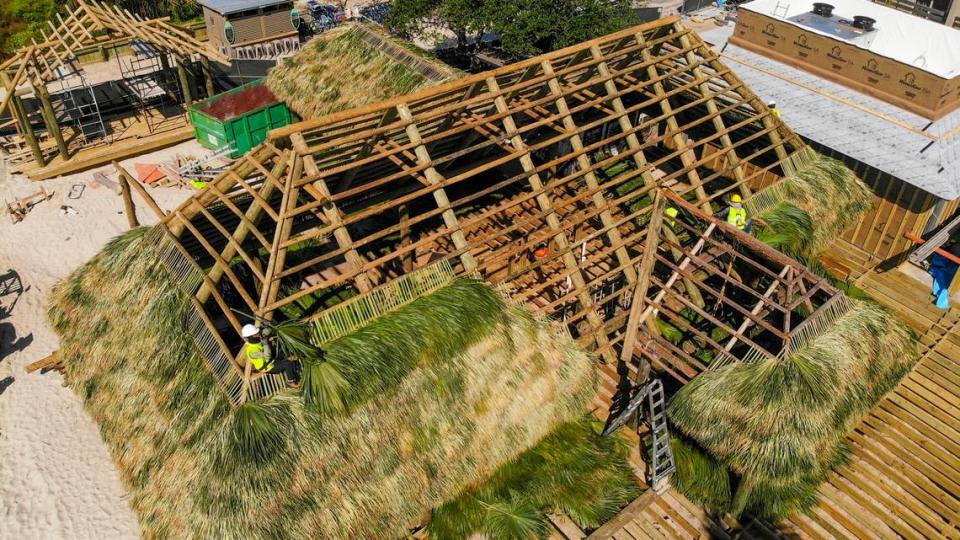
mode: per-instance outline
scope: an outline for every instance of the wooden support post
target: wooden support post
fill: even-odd
[[[166,213],[159,207],[154,198],[115,160],[111,162],[121,177],[121,184],[125,183],[134,188],[145,202],[160,220],[165,219]]]
[[[11,106],[11,114],[17,122],[25,142],[29,146],[35,161],[39,167],[44,167],[46,163],[44,156],[26,111],[25,106],[21,97],[17,95],[17,89],[13,85],[8,75],[4,72],[0,72],[0,80],[7,89],[9,102]]]
[[[129,181],[125,176],[120,175],[121,193],[128,221],[129,227],[132,229],[140,226],[136,213],[136,209],[132,199]]]
[[[34,93],[38,99],[41,105],[41,111],[48,131],[55,140],[58,150],[59,156],[65,161],[69,159],[69,153],[66,145],[51,102],[50,97],[45,85],[42,84],[33,86]]]
[[[178,57],[176,60],[176,67],[179,80],[182,89],[185,107],[189,107],[193,102],[193,95],[192,84],[189,72],[186,68],[184,59]]]
[[[623,270],[628,283],[635,283],[637,278],[631,259],[626,249],[609,208],[609,204],[600,188],[599,181],[593,170],[593,164],[587,154],[580,153],[576,159],[580,170],[584,173],[583,177],[589,190],[593,192],[591,199],[594,205],[601,210],[600,214],[601,222],[606,230],[605,234],[610,246],[614,247],[618,262]],[[562,117],[562,123],[565,129],[572,134],[569,141],[574,152],[581,152],[585,148],[577,131],[578,127],[574,120],[564,96],[564,92],[549,60],[545,60],[541,64],[544,74],[549,77],[548,86],[555,99],[555,104],[559,113]]]
[[[325,180],[321,178],[312,184],[323,200],[321,208],[323,215],[330,225],[335,227],[333,233],[338,246],[345,251],[344,257],[356,273],[354,279],[355,285],[360,292],[367,292],[373,288],[370,278],[363,270],[364,263],[363,258],[355,249],[352,238],[346,226],[343,225],[343,216],[340,210],[331,200],[331,192]],[[290,138],[295,151],[303,157],[303,162],[306,173],[311,176],[318,174],[319,170],[312,155],[309,153],[307,145],[301,133],[294,133]]]
[[[699,201],[699,206],[709,213],[713,211],[701,179],[696,169],[696,159],[689,150],[685,136],[680,129],[659,74],[654,58],[648,48],[644,47],[640,50],[644,62],[649,63],[646,69],[648,78],[655,81],[653,85],[654,92],[659,99],[659,105],[666,118],[667,129],[674,134],[672,138],[674,144],[680,152],[680,157],[684,167],[688,169],[687,176]],[[640,45],[646,42],[642,33],[638,33],[635,38]]]
[[[718,114],[719,110],[705,77],[694,52],[691,50],[686,53],[687,64],[695,66],[692,71],[694,76],[698,82],[698,86],[702,97],[712,96],[706,102],[707,111],[712,117],[712,122],[717,133],[721,133],[720,141],[727,159],[733,170],[740,191],[745,200],[752,195],[752,190],[747,184],[747,177],[743,170],[722,116]],[[685,48],[691,48],[692,42],[679,23],[674,24],[675,31],[680,32],[680,43]]]
[[[597,67],[600,74],[603,78],[607,79],[604,83],[605,93],[611,98],[611,103],[618,116],[617,121],[622,132],[627,133],[626,141],[629,149],[635,152],[632,157],[637,167],[642,170],[648,167],[648,162],[642,149],[642,145],[634,131],[634,127],[618,94],[619,90],[611,76],[610,70],[598,45],[593,45],[590,50],[594,60],[599,60]],[[653,186],[657,183],[650,171],[645,171],[641,175],[646,186]]]
[[[577,292],[577,298],[587,313],[587,321],[593,329],[598,348],[605,360],[610,361],[614,359],[613,351],[607,346],[609,341],[603,329],[605,324],[597,313],[594,300],[586,284],[586,280],[580,268],[576,257],[571,250],[570,244],[559,218],[553,209],[553,204],[538,173],[529,151],[517,130],[517,126],[506,101],[502,96],[497,96],[494,101],[499,113],[507,113],[503,120],[504,126],[510,137],[511,144],[516,148],[526,150],[520,157],[520,162],[524,172],[529,173],[528,181],[534,193],[537,193],[536,200],[540,210],[546,214],[545,219],[553,234],[553,241],[561,254],[561,259],[571,279],[573,286]],[[495,78],[491,77],[485,81],[491,92],[498,93],[500,90]]]
[[[400,230],[400,241],[399,248],[402,249],[408,246],[412,243],[411,230],[409,223],[409,209],[408,205],[404,204],[398,207]],[[413,270],[414,264],[413,258],[414,254],[412,250],[405,253],[402,258],[402,266],[404,273],[409,273]]]
[[[477,269],[476,261],[470,252],[468,244],[455,213],[452,209],[445,190],[441,187],[433,191],[433,195],[438,207],[443,210],[442,217],[457,250],[461,251],[460,259],[464,267],[468,272]],[[396,108],[402,120],[408,123],[406,131],[411,143],[415,146],[415,152],[418,164],[428,167],[422,173],[432,185],[442,184],[445,179],[431,164],[432,160],[417,127],[412,113],[406,104],[399,104]]]
[[[215,88],[213,74],[211,70],[210,61],[207,56],[201,55],[200,60],[205,82],[205,85],[208,98],[215,95]]]
[[[675,246],[680,244],[678,237],[668,223],[664,223],[662,227],[662,233],[666,240],[671,244],[670,249],[672,255],[675,261],[679,264],[683,258],[683,252]],[[705,302],[699,289],[693,281],[685,275],[682,279],[685,289],[691,300],[700,307],[705,307]]]
[[[632,361],[637,335],[639,331],[640,317],[643,310],[646,306],[646,296],[649,289],[650,279],[656,260],[656,253],[659,246],[659,237],[663,222],[663,217],[666,205],[666,200],[658,190],[654,198],[651,218],[647,228],[647,236],[640,265],[637,270],[638,280],[635,287],[624,335],[620,357],[621,362],[628,363]],[[640,384],[644,382],[649,374],[649,363],[645,363],[637,369],[635,384]]]

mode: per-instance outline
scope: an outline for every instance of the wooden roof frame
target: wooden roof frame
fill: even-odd
[[[169,17],[146,19],[127,10],[95,0],[75,0],[76,6],[65,17],[58,13],[55,22],[48,21],[49,31],[40,30],[44,40],[18,49],[14,55],[0,65],[6,94],[0,102],[0,113],[6,110],[17,88],[26,82],[36,88],[59,78],[58,71],[72,73],[77,71],[76,50],[91,45],[115,42],[119,39],[139,40],[178,57],[187,57],[198,55],[225,64],[230,62],[229,58],[169,22]],[[109,36],[97,35],[105,31]]]
[[[747,196],[793,170],[796,161],[809,153],[804,143],[725,67],[709,47],[675,18],[666,18],[485,73],[470,76],[409,95],[284,127],[163,219],[159,228],[170,244],[167,260],[183,283],[204,325],[198,340],[219,344],[223,356],[210,362],[216,373],[229,367],[232,388],[255,388],[261,378],[244,372],[239,340],[242,312],[270,321],[308,296],[337,290],[356,294],[346,305],[385,283],[439,258],[447,260],[458,274],[480,275],[540,312],[566,321],[579,341],[610,361],[622,354],[635,369],[641,353],[626,343],[627,320],[634,291],[646,288],[634,303],[671,314],[701,287],[729,312],[722,321],[703,308],[743,346],[774,355],[790,344],[791,329],[773,326],[764,318],[773,310],[790,313],[795,300],[767,295],[755,313],[732,307],[730,297],[704,281],[719,262],[733,258],[764,271],[765,288],[776,282],[789,295],[806,289],[805,303],[815,310],[840,293],[798,263],[709,217],[729,193]],[[632,205],[659,192],[685,211],[686,229],[649,248],[653,204]],[[700,259],[685,242],[704,223],[713,228],[703,241],[727,247],[713,263]],[[674,264],[660,250],[692,259],[675,267],[677,277],[664,281],[657,276]],[[751,333],[758,329],[782,339],[777,351],[766,349]],[[550,255],[534,261],[530,253],[543,242],[550,246]],[[733,361],[751,353],[743,347],[729,347]],[[731,287],[751,288],[728,276]],[[752,292],[763,299],[766,289]]]

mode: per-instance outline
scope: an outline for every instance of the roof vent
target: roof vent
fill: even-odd
[[[853,26],[856,28],[861,29],[867,32],[874,30],[874,26],[877,20],[866,16],[853,16]]]
[[[813,5],[813,13],[820,16],[827,18],[831,18],[834,6],[830,4],[818,2],[814,2]]]

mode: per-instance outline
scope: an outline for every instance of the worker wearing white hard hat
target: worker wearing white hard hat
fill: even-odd
[[[775,102],[776,101],[770,101],[768,104],[768,108],[770,109],[774,116],[776,116],[778,119],[781,118],[781,114]]]
[[[300,386],[297,363],[284,359],[274,359],[272,350],[268,342],[264,338],[260,328],[253,324],[245,324],[241,329],[241,335],[245,342],[245,354],[253,369],[257,372],[265,372],[271,374],[285,374],[288,386],[295,388]]]

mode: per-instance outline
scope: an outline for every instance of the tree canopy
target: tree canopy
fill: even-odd
[[[522,56],[530,56],[554,50],[623,28],[635,23],[637,19],[630,0],[394,0],[387,23],[393,30],[406,37],[439,38],[451,34],[456,37],[458,48],[465,51],[473,47],[487,33],[496,33],[501,36],[503,47],[507,52]]]

